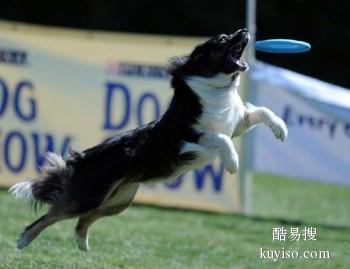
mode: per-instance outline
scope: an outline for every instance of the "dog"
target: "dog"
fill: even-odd
[[[33,204],[35,208],[41,204],[49,204],[48,212],[25,228],[17,240],[17,248],[21,249],[29,245],[44,229],[58,221],[70,218],[78,218],[75,230],[79,250],[88,250],[88,228],[99,218],[120,213],[130,205],[141,183],[166,181],[177,177],[195,168],[201,167],[219,157],[223,163],[226,170],[231,173],[236,173],[239,165],[238,155],[232,142],[232,138],[240,135],[259,123],[263,123],[269,127],[277,139],[284,140],[287,136],[287,129],[284,121],[267,108],[244,104],[237,91],[240,72],[248,71],[248,65],[241,57],[243,52],[249,41],[249,32],[245,29],[241,29],[231,34],[220,34],[195,47],[189,55],[173,59],[170,65],[171,85],[174,90],[172,101],[164,115],[159,119],[139,128],[120,134],[82,152],[73,152],[65,159],[54,153],[46,153],[46,163],[37,179],[20,182],[9,188],[12,194]]]

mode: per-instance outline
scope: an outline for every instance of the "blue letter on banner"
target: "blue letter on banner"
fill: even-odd
[[[146,93],[141,96],[137,105],[137,118],[138,126],[141,126],[147,123],[143,121],[143,107],[146,100],[149,100],[154,103],[154,119],[158,119],[160,116],[160,105],[158,100],[154,94],[152,93]]]
[[[16,114],[21,120],[26,121],[30,121],[34,119],[35,119],[36,113],[36,103],[34,99],[32,98],[29,99],[30,107],[29,113],[25,114],[23,112],[20,108],[20,104],[21,94],[25,88],[32,91],[33,89],[33,85],[31,82],[27,81],[23,81],[18,83],[15,89],[14,102],[14,107]]]
[[[224,171],[224,166],[222,162],[219,167],[219,171],[215,172],[212,164],[207,165],[201,169],[196,169],[194,173],[195,173],[195,185],[197,190],[201,190],[203,188],[206,175],[210,176],[212,180],[213,186],[214,191],[218,192],[221,190]]]
[[[131,107],[130,100],[130,94],[128,89],[124,84],[120,83],[106,83],[106,87],[107,93],[105,101],[105,108],[104,129],[111,130],[116,130],[121,129],[127,124],[130,114],[130,105]],[[112,109],[113,93],[117,91],[119,91],[123,94],[124,100],[125,101],[121,104],[125,104],[125,110],[124,114],[119,123],[112,123]]]
[[[26,159],[27,153],[27,145],[26,141],[24,137],[20,132],[15,131],[10,133],[9,134],[5,139],[4,144],[4,160],[6,165],[9,169],[10,171],[15,172],[20,172],[24,167]],[[19,160],[16,164],[11,161],[11,155],[17,155],[19,156]],[[19,150],[15,150],[11,145],[13,145],[14,141],[18,141],[19,145]]]
[[[0,80],[0,89],[2,93],[1,94],[0,111],[0,117],[5,111],[7,106],[8,98],[8,89],[6,83],[1,78]]]

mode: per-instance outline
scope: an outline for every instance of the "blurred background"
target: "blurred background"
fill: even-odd
[[[65,0],[55,2],[14,0],[12,1],[1,1],[0,17],[4,19],[46,25],[68,27],[90,30],[97,30],[187,36],[209,36],[224,32],[230,32],[245,25],[246,16],[246,4],[244,0],[229,1],[225,0],[215,2],[207,0],[201,1],[190,1],[182,0],[171,2],[157,0],[119,1],[106,1],[102,4],[97,0],[84,0],[77,2]],[[277,0],[270,0],[257,3],[257,40],[272,38],[289,38],[307,41],[312,44],[312,50],[306,54],[290,56],[258,53],[258,59],[294,70],[298,72],[346,87],[350,88],[350,78],[347,72],[350,56],[348,52],[348,45],[350,41],[349,22],[348,12],[350,8],[350,2],[345,0],[329,1],[331,0],[319,1],[294,0],[282,2]]]
[[[167,264],[166,268],[180,268],[171,263],[172,246],[166,244],[167,235],[174,240],[180,239],[178,251],[189,260],[176,260],[185,268],[205,268],[203,257],[210,268],[232,268],[232,260],[242,268],[271,268],[269,264],[247,261],[264,243],[272,248],[277,246],[270,241],[272,226],[299,227],[314,226],[321,230],[320,240],[314,245],[300,244],[293,247],[309,248],[313,247],[333,249],[338,260],[334,263],[327,263],[328,268],[343,268],[350,262],[344,253],[349,250],[350,209],[350,86],[348,45],[350,41],[350,1],[265,0],[257,2],[251,13],[255,20],[256,39],[285,38],[307,41],[313,46],[309,52],[298,54],[271,54],[258,52],[250,61],[250,71],[243,77],[240,92],[245,101],[268,107],[286,121],[289,131],[286,143],[277,142],[267,128],[257,127],[243,138],[234,139],[241,158],[240,174],[232,176],[227,174],[219,161],[196,170],[169,183],[144,186],[137,198],[138,203],[195,211],[186,211],[145,207],[134,207],[121,216],[121,223],[128,226],[131,233],[139,230],[131,222],[151,223],[139,238],[150,232],[159,243],[159,251],[169,250],[159,264]],[[43,154],[47,151],[54,151],[66,155],[70,147],[80,150],[97,143],[107,137],[144,124],[161,116],[166,109],[172,94],[166,69],[169,58],[189,53],[194,46],[210,36],[246,27],[253,31],[254,25],[247,25],[248,1],[241,0],[235,1],[161,1],[157,0],[115,1],[84,0],[80,1],[35,1],[14,0],[1,2],[0,15],[0,184],[5,189],[0,192],[0,213],[10,215],[12,226],[3,222],[3,235],[0,228],[0,248],[6,252],[11,238],[30,213],[8,196],[5,190],[16,181],[37,175],[44,162]],[[152,262],[142,264],[142,249],[147,248],[148,240],[140,241],[140,264],[131,266],[129,261],[119,261],[129,268],[156,268]],[[323,268],[323,260],[306,265],[289,263],[290,268]],[[238,242],[242,247],[236,256],[230,256],[227,249]],[[183,222],[180,227],[194,232],[183,235],[177,232],[178,218]],[[222,259],[210,255],[217,243],[227,247],[215,250]],[[190,254],[179,251],[184,241],[191,250]],[[97,232],[105,236],[109,226],[101,225]],[[66,226],[58,226],[57,230],[65,236]],[[120,247],[132,251],[134,245],[127,244]],[[204,263],[196,265],[191,262],[197,259]],[[8,259],[14,264],[15,257],[11,254]],[[18,213],[10,212],[14,207],[19,208]],[[127,240],[120,231],[120,240]],[[48,242],[54,242],[57,238],[49,238]],[[164,222],[163,229],[156,225]],[[74,264],[79,262],[71,258]]]

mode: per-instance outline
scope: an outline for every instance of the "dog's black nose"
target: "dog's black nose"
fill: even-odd
[[[249,40],[250,37],[249,34],[248,30],[245,28],[237,30],[234,34],[230,35],[231,39],[231,41],[239,41],[243,39],[245,39]]]
[[[238,38],[238,36],[242,37],[243,35],[243,37],[249,35],[248,30],[245,28],[241,28],[243,29],[240,29],[233,33],[232,36],[237,36]]]
[[[242,30],[242,37],[248,41],[250,40],[250,35],[248,29],[244,28]]]
[[[248,30],[245,28],[241,29],[236,32],[237,35],[242,36],[248,36],[249,34]]]
[[[228,39],[232,44],[238,42],[236,43],[244,41],[246,42],[249,41],[250,38],[248,30],[245,28],[238,30],[232,34],[228,35]]]

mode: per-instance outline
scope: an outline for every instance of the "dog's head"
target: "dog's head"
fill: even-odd
[[[235,74],[240,71],[245,71],[248,69],[248,65],[241,57],[244,50],[249,40],[249,32],[245,29],[241,29],[232,34],[221,34],[213,37],[196,47],[190,55],[180,58],[173,62],[173,66],[170,70],[170,74],[174,75],[178,74],[186,76],[193,76],[212,77],[220,73],[229,74]]]

